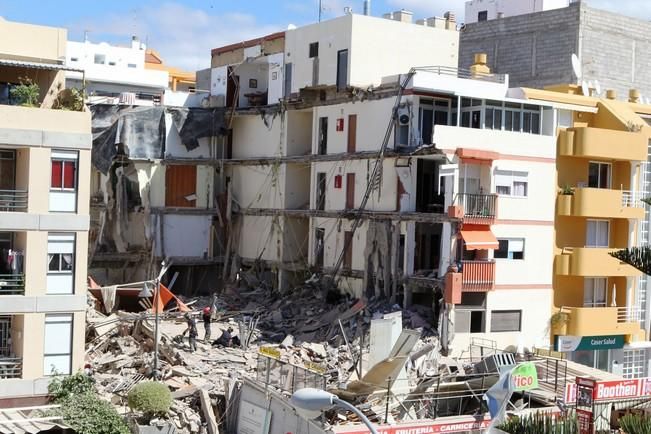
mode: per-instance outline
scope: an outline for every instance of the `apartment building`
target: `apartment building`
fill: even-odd
[[[198,106],[206,95],[196,93],[196,74],[179,69],[166,64],[158,52],[148,47],[134,35],[128,46],[112,45],[105,42],[93,43],[86,38],[83,42],[67,41],[66,64],[70,67],[84,72],[68,71],[66,75],[66,86],[85,89],[89,104],[113,104],[117,103],[144,106],[162,105],[183,106],[191,105]]]
[[[49,378],[53,373],[69,374],[83,367],[86,299],[86,257],[89,220],[89,190],[91,134],[91,116],[87,111],[60,110],[64,97],[66,33],[64,29],[23,24],[0,19],[0,130],[0,407],[22,406],[43,403]],[[27,100],[14,90],[29,82],[36,84],[38,88],[32,88],[33,99]]]
[[[551,339],[555,349],[566,353],[569,359],[596,368],[633,378],[649,375],[649,343],[645,323],[647,304],[646,277],[632,267],[612,257],[611,252],[629,247],[648,244],[648,212],[641,199],[649,196],[648,177],[648,145],[651,131],[646,122],[650,107],[640,103],[634,91],[630,102],[615,101],[613,91],[608,92],[608,99],[585,96],[577,85],[557,86],[555,91],[522,89],[523,96],[532,101],[550,102],[558,106],[557,196],[556,200],[554,278],[554,304],[556,312],[551,319]]]

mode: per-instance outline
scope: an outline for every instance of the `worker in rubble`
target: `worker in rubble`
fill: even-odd
[[[205,307],[203,310],[203,317],[202,315],[205,331],[204,341],[207,343],[210,343],[211,331],[212,309],[209,307]]]
[[[185,336],[186,333],[188,333],[190,350],[192,352],[196,351],[197,348],[196,343],[196,337],[198,336],[198,332],[195,320],[192,317],[189,312],[184,315],[187,324],[187,328],[183,331],[182,336]]]
[[[233,328],[228,326],[227,330],[223,331],[221,335],[218,339],[213,342],[213,345],[221,346],[226,347],[231,347],[233,343],[233,338],[232,334],[233,332]],[[239,338],[238,341],[239,343]]]

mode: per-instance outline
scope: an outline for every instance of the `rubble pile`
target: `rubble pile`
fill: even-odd
[[[219,296],[185,300],[199,320],[197,324],[199,333],[196,352],[191,352],[187,337],[182,335],[187,326],[183,314],[172,308],[159,316],[158,372],[160,380],[171,389],[174,403],[165,420],[153,419],[151,425],[166,423],[174,425],[179,433],[210,432],[209,426],[220,423],[217,415],[224,414],[225,393],[231,381],[242,377],[259,378],[259,362],[264,351],[282,363],[306,369],[323,377],[328,387],[338,385],[355,377],[363,350],[368,344],[368,332],[372,319],[400,308],[386,303],[332,297],[310,287],[304,287],[283,298],[265,289],[245,290],[229,289]],[[126,395],[138,382],[152,378],[154,371],[154,351],[155,321],[152,313],[144,312],[138,314],[119,311],[106,316],[89,306],[87,338],[87,361],[93,370],[98,392],[123,412],[127,414]],[[213,306],[212,341],[230,326],[242,343],[239,347],[221,347],[202,340],[204,330],[198,315],[205,306]],[[404,328],[419,328],[422,336],[432,335],[431,320],[426,315],[427,309],[402,312]]]

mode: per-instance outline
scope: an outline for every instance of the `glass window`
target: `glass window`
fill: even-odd
[[[606,294],[607,278],[584,278],[584,307],[606,307]]]
[[[587,220],[586,239],[586,247],[605,248],[609,247],[609,220]]]
[[[314,42],[309,44],[309,57],[312,58],[318,57],[319,49],[319,44],[318,42]]]
[[[509,310],[507,311],[491,311],[491,332],[516,332],[521,330],[521,318],[522,310]]]
[[[106,56],[103,54],[95,54],[94,57],[94,63],[97,64],[105,64],[106,60]]]
[[[517,197],[528,197],[528,172],[523,172],[504,170],[495,170],[495,186],[496,194]]]
[[[588,187],[593,188],[602,188],[606,189],[610,188],[611,182],[611,163],[595,162],[589,162],[588,179]]]
[[[503,259],[520,260],[524,259],[524,238],[514,238],[512,239],[498,239],[498,243],[499,245],[498,249],[494,250],[494,258],[499,259]]]
[[[51,181],[51,189],[74,189],[76,184],[77,160],[65,160],[52,158]]]
[[[45,319],[44,348],[44,355],[43,359],[44,365],[44,375],[62,374],[67,375],[71,374],[72,357],[72,340],[73,318],[73,314],[46,314]]]
[[[48,248],[47,252],[48,258],[47,282],[46,291],[47,294],[74,294],[74,273],[75,247],[76,239],[75,234],[59,233],[48,233]]]

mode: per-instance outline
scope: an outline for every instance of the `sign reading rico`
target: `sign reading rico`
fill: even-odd
[[[538,387],[538,380],[536,366],[530,362],[526,362],[517,365],[511,372],[511,379],[514,391],[523,391],[535,389]]]

